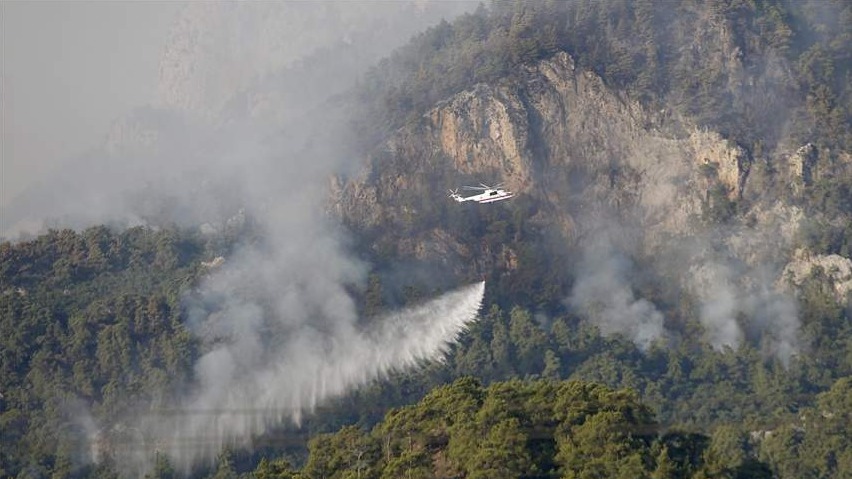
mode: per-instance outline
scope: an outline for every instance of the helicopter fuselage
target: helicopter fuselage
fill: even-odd
[[[504,189],[486,189],[481,193],[473,196],[463,197],[455,192],[449,196],[458,202],[464,202],[473,201],[482,204],[491,203],[512,198],[514,194]]]

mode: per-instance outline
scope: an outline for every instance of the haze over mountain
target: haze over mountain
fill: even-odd
[[[104,146],[3,211],[12,221],[5,235],[52,226],[99,227],[58,231],[1,245],[3,328],[14,341],[4,353],[3,417],[18,445],[3,460],[4,468],[157,475],[249,472],[284,477],[396,477],[417,467],[421,477],[576,477],[591,469],[631,477],[840,477],[852,467],[852,449],[841,441],[850,417],[845,395],[852,372],[852,188],[850,56],[852,9],[842,2],[685,0],[678,2],[494,2],[486,6],[449,3],[298,3],[192,4],[182,13],[163,56],[157,102],[116,122]],[[384,414],[387,408],[414,402],[436,387],[466,374],[488,383],[528,377],[590,381],[634,389],[656,417],[629,394],[578,383],[496,384],[489,393],[468,378],[429,395],[421,405]],[[493,205],[459,204],[444,197],[446,189],[476,183],[503,183],[516,197]],[[286,430],[294,419],[313,435],[356,423],[372,434],[348,428],[312,439],[309,454],[262,441]],[[291,454],[297,465],[257,461]],[[30,403],[47,410],[40,418],[28,413]],[[497,457],[514,459],[490,469]]]
[[[122,5],[97,2],[25,2],[11,1],[2,3],[3,31],[3,111],[4,119],[2,192],[0,202],[1,209],[34,181],[52,174],[60,163],[102,142],[111,122],[135,107],[152,102],[155,97],[159,58],[166,41],[166,34],[180,6],[178,2],[137,2]],[[0,217],[0,232],[11,226]]]
[[[234,168],[259,177],[267,176],[247,159],[227,159],[210,144],[217,139],[240,148],[267,140],[271,131],[277,131],[298,120],[336,94],[348,88],[372,64],[423,27],[476,5],[469,2],[390,3],[368,6],[356,3],[301,2],[245,4],[203,2],[185,5],[174,24],[160,56],[158,81],[152,87],[157,93],[156,100],[114,121],[100,145],[62,164],[60,172],[51,171],[4,208],[0,235],[12,238],[22,231],[39,232],[46,225],[80,227],[114,221],[136,224],[165,208],[162,197],[176,197],[183,206],[173,219],[182,222],[208,220],[210,196],[194,203],[187,191],[203,190],[198,174],[202,171],[213,180],[221,175],[232,177]],[[312,126],[334,131],[335,115],[329,112],[328,124]],[[277,81],[283,77],[290,83],[285,88]],[[234,210],[244,205],[227,204]]]
[[[167,448],[174,464],[187,471],[202,461],[211,461],[223,445],[246,441],[287,419],[295,420],[327,398],[337,396],[376,378],[437,357],[475,317],[482,298],[482,284],[385,318],[380,324],[363,333],[351,291],[362,287],[369,267],[347,247],[346,234],[323,214],[329,175],[353,168],[352,143],[339,105],[329,102],[354,82],[375,61],[423,27],[471,6],[464,3],[376,4],[292,3],[188,3],[177,21],[161,58],[158,105],[140,108],[114,123],[104,145],[66,164],[60,174],[46,178],[3,211],[4,223],[13,235],[30,227],[37,232],[46,226],[82,227],[104,223],[131,226],[138,224],[200,226],[210,235],[247,216],[263,235],[261,241],[241,246],[201,284],[196,302],[188,301],[189,327],[210,349],[196,360],[197,383],[159,405],[180,410],[210,410],[214,416],[184,422],[119,419],[102,422],[85,414],[72,421],[88,431],[92,458],[99,461],[102,438],[132,427],[157,444],[203,436],[212,442],[208,448],[191,451]],[[144,474],[150,466],[150,456],[132,449],[112,451],[125,473]],[[267,411],[253,418],[232,417],[232,408]],[[276,342],[264,337],[276,330]]]

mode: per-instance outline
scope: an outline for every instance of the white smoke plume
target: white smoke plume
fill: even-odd
[[[799,317],[799,310],[797,301],[791,296],[779,291],[767,282],[761,282],[744,301],[744,310],[752,319],[752,326],[761,337],[763,351],[766,355],[775,356],[785,367],[789,366],[791,360],[799,354],[803,345],[799,335],[801,323]]]
[[[721,230],[698,230],[689,236],[676,236],[659,247],[648,265],[663,277],[679,281],[684,289],[697,298],[697,316],[703,330],[703,340],[717,351],[736,350],[746,344],[759,348],[764,356],[775,358],[787,367],[804,345],[800,332],[798,303],[791,293],[780,288],[778,280],[783,265],[779,260],[794,241],[798,212],[782,210],[762,214],[763,228],[757,231],[733,225]],[[626,226],[619,220],[610,217],[606,219],[588,219],[580,244],[580,259],[575,271],[576,279],[566,305],[597,326],[604,336],[620,334],[634,342],[640,349],[646,350],[656,341],[675,337],[676,333],[666,329],[663,315],[652,302],[637,296],[635,284],[643,275],[637,271],[631,259],[641,250],[643,228]]]
[[[700,301],[699,319],[704,329],[705,340],[716,350],[737,349],[749,338],[758,343],[765,355],[776,357],[786,367],[803,346],[799,337],[800,324],[797,301],[788,293],[780,290],[775,283],[776,275],[764,264],[757,267],[750,267],[731,258],[721,258],[697,264],[688,271],[692,287]]]
[[[256,178],[285,188],[287,178],[269,175],[289,173],[284,166],[296,167],[297,157],[282,159],[254,153],[259,141],[275,136],[277,144],[268,146],[271,154],[292,153],[313,140],[313,148],[328,146],[320,158],[303,159],[300,166],[316,169],[315,161],[326,175],[353,168],[353,154],[346,149],[351,139],[341,127],[341,120],[328,101],[351,89],[371,66],[426,27],[477,7],[477,2],[196,2],[187,4],[177,20],[161,58],[157,105],[141,107],[115,122],[101,146],[72,159],[12,200],[0,213],[0,238],[14,239],[23,234],[37,234],[50,227],[82,228],[96,224],[134,225],[159,222],[183,225],[222,221],[240,209],[262,206],[248,201],[244,193],[254,191]],[[259,200],[264,203],[275,201],[274,197]]]
[[[720,351],[726,348],[738,349],[744,339],[744,333],[737,319],[740,309],[740,302],[739,293],[730,268],[722,264],[716,263],[705,263],[693,268],[690,272],[690,277],[701,302],[699,314],[699,319],[704,329],[705,340],[715,349]]]
[[[188,303],[190,329],[201,339],[205,352],[194,367],[195,381],[164,403],[140,405],[139,415],[101,426],[92,440],[93,456],[112,457],[129,474],[144,474],[158,452],[169,455],[174,465],[185,471],[214,457],[224,445],[242,445],[287,419],[295,420],[321,402],[394,371],[439,358],[449,343],[475,318],[485,289],[482,283],[450,293],[416,308],[376,319],[364,330],[349,291],[363,287],[368,267],[346,248],[346,235],[326,214],[329,177],[356,169],[359,154],[340,95],[349,90],[370,65],[428,25],[475,7],[476,2],[306,2],[218,3],[189,4],[178,23],[162,60],[158,106],[140,109],[116,122],[103,147],[71,162],[66,169],[20,197],[4,211],[0,234],[12,237],[31,226],[35,232],[47,226],[80,228],[94,224],[175,224],[212,233],[238,218],[251,218],[262,239],[244,246],[206,279]],[[144,412],[165,406],[178,412],[161,418]],[[203,447],[182,448],[186,441],[201,441]]]
[[[632,264],[628,257],[617,249],[613,240],[611,229],[596,231],[584,245],[582,258],[577,270],[578,278],[566,303],[598,326],[602,334],[606,336],[620,334],[628,338],[643,350],[647,350],[654,341],[664,336],[664,319],[662,314],[653,303],[645,299],[636,297],[630,282]]]
[[[753,212],[760,228],[732,225],[722,229],[705,231],[695,237],[680,240],[668,249],[672,263],[670,271],[680,271],[683,286],[699,301],[699,319],[704,331],[704,340],[719,352],[728,348],[735,350],[746,344],[758,347],[766,357],[774,357],[786,366],[807,345],[801,336],[798,303],[792,292],[783,288],[781,278],[785,263],[796,242],[798,227],[804,216],[799,208],[776,205],[768,209],[756,208]]]

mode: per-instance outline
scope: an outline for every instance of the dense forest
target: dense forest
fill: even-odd
[[[522,199],[510,207],[476,214],[462,210],[436,210],[464,241],[485,246],[505,244],[522,253],[516,274],[487,283],[486,304],[479,318],[442,361],[409,373],[398,373],[332,401],[298,426],[287,425],[259,440],[255,449],[224,451],[215,466],[192,473],[197,477],[318,478],[493,477],[803,478],[852,477],[852,297],[838,303],[828,273],[816,267],[796,292],[807,351],[786,365],[748,341],[737,349],[716,350],[701,341],[692,297],[668,294],[650,277],[642,290],[682,332],[679,340],[642,349],[620,335],[606,336],[561,304],[572,276],[553,267],[541,250],[542,234],[528,219],[536,206]],[[496,2],[424,32],[368,73],[358,91],[362,105],[357,124],[366,149],[440,101],[477,83],[506,79],[529,63],[564,50],[615,88],[656,108],[668,108],[732,139],[772,169],[769,152],[783,145],[813,144],[827,160],[820,174],[802,193],[773,192],[802,207],[811,219],[802,230],[800,243],[815,253],[852,256],[852,176],[839,158],[852,149],[852,90],[850,86],[852,7],[839,0],[590,1]],[[189,331],[184,303],[195,287],[237,249],[262,235],[249,220],[211,235],[176,227],[155,228],[56,230],[26,241],[0,244],[0,477],[116,477],[118,468],[106,457],[96,464],[83,460],[96,429],[81,411],[90,411],[99,424],[109,424],[143,404],[155,405],[174,388],[194,380],[192,367],[205,346]],[[380,268],[396,259],[368,252],[376,270],[363,287],[351,292],[366,318],[393,307],[419,302],[441,289],[425,283],[390,284]],[[724,224],[743,207],[724,198],[701,219],[708,224]],[[156,457],[149,477],[183,477],[154,446],[140,453]],[[134,431],[111,431],[119,446]]]
[[[601,467],[625,477],[720,477],[721,466],[730,477],[756,477],[735,473],[738,466],[787,477],[842,477],[852,466],[848,432],[852,415],[849,402],[852,352],[849,310],[833,301],[825,283],[815,276],[802,293],[806,333],[815,339],[813,351],[787,367],[763,357],[753,346],[718,353],[697,341],[674,348],[659,347],[643,352],[625,338],[602,338],[596,328],[568,315],[545,320],[519,305],[506,312],[493,303],[445,361],[411,374],[400,374],[335,401],[306,421],[301,431],[283,430],[279,437],[312,436],[348,424],[357,424],[332,435],[314,437],[303,473],[312,478],[316,468],[328,468],[328,477],[349,477],[356,461],[326,452],[354,443],[365,450],[363,477],[393,477],[411,462],[424,474],[445,453],[449,468],[477,477],[493,477],[486,466],[493,463],[477,454],[494,454],[527,472],[505,477],[584,477],[583,467]],[[87,424],[79,422],[79,404],[93,404],[92,413],[106,419],[126,413],[136,401],[156,401],[156,396],[189,376],[200,346],[183,324],[180,298],[212,267],[212,259],[229,250],[229,244],[174,230],[131,229],[118,234],[100,226],[80,233],[56,231],[29,242],[2,245],[2,387],[3,475],[51,473],[60,476],[103,477],[109,465],[79,466]],[[565,446],[564,420],[528,409],[543,400],[551,414],[567,414],[558,401],[592,401],[593,406],[575,405],[583,411],[621,411],[615,417],[601,416],[599,421],[614,421],[605,451],[630,451],[615,463],[600,457],[599,464],[576,458],[602,451],[591,444],[587,453]],[[219,468],[248,471],[263,456],[270,456],[255,472],[286,478],[289,470],[273,459],[283,452],[296,464],[305,453],[293,439],[280,444],[274,437],[257,453],[234,452]],[[443,403],[449,412],[463,405],[440,397],[454,391],[471,389],[471,410],[458,412],[469,422],[441,433],[422,421],[450,421],[449,413],[435,410]],[[431,393],[422,405],[391,413],[377,427],[387,408],[415,401],[440,384],[470,375],[493,385],[487,392],[470,380]],[[400,438],[392,446],[382,446],[387,429],[415,436],[409,450]],[[619,421],[650,428],[653,434],[624,435]],[[360,293],[365,305],[378,296],[376,280]],[[376,462],[369,458],[384,458],[387,447],[403,460]],[[529,438],[529,429],[540,427],[547,438]],[[512,397],[520,403],[496,413]],[[511,377],[541,380],[498,383]],[[594,384],[631,389],[617,393]],[[464,443],[473,439],[487,441],[478,445]]]
[[[850,89],[849,26],[852,15],[849,5],[839,0],[789,1],[760,0],[676,1],[577,1],[526,2],[498,1],[449,23],[445,22],[420,35],[372,70],[361,90],[373,109],[368,118],[381,118],[380,126],[392,129],[443,99],[472,85],[510,76],[522,65],[564,50],[573,56],[581,66],[600,74],[610,85],[662,108],[673,108],[757,152],[772,148],[783,139],[802,144],[818,136],[818,146],[849,151],[852,137],[848,127],[852,113],[852,93]]]

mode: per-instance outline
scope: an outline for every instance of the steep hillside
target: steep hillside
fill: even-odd
[[[830,31],[838,26],[806,15],[793,4],[716,2],[703,6],[684,1],[674,9],[679,15],[653,34],[673,44],[646,43],[663,61],[657,72],[649,62],[613,57],[627,33],[653,27],[668,16],[659,4],[568,3],[501,4],[435,27],[377,68],[373,78],[387,86],[376,114],[386,119],[387,132],[368,128],[380,137],[360,172],[333,180],[331,209],[360,235],[378,259],[414,260],[399,272],[390,266],[386,276],[395,278],[413,268],[412,283],[419,281],[417,264],[436,277],[487,277],[495,298],[554,312],[563,306],[597,324],[605,334],[621,332],[643,344],[685,334],[686,317],[697,316],[706,341],[719,350],[751,341],[786,363],[806,345],[801,336],[795,294],[786,283],[802,284],[803,275],[783,275],[792,268],[804,272],[830,254],[849,254],[850,210],[849,182],[852,160],[841,131],[815,128],[816,114],[802,64],[814,49],[828,48],[844,72],[848,67],[836,45],[849,43],[848,35],[824,36],[808,34],[817,24]],[[439,197],[448,189],[476,183],[504,183],[518,198],[489,206],[459,205]],[[576,33],[609,14],[599,47],[591,46]],[[838,98],[848,96],[848,88],[827,77],[811,77]],[[648,74],[669,75],[654,84],[641,79]],[[557,21],[566,17],[575,28],[562,30]],[[849,19],[850,10],[837,5],[837,14]],[[837,103],[833,113],[845,117],[844,105]],[[761,33],[770,24],[777,35]]]
[[[432,265],[446,264],[445,274],[508,280],[496,296],[506,298],[524,294],[510,278],[524,275],[556,278],[563,285],[537,304],[552,307],[567,297],[571,282],[582,280],[583,257],[625,255],[659,272],[663,291],[683,290],[699,296],[725,282],[744,285],[758,275],[761,286],[783,282],[780,274],[800,243],[804,212],[800,195],[762,191],[769,181],[791,192],[811,184],[806,171],[795,166],[770,174],[759,169],[751,153],[715,132],[699,128],[688,119],[653,110],[607,86],[598,75],[578,68],[569,55],[563,52],[523,69],[510,78],[457,94],[399,130],[382,144],[358,176],[336,181],[333,207],[346,223],[371,240],[373,249],[381,255],[410,258]],[[503,183],[519,196],[510,202],[486,206],[458,204],[441,197],[446,189],[480,182]],[[587,251],[597,243],[613,243],[598,253]],[[800,150],[783,155],[795,159],[804,153]]]
[[[424,224],[440,228],[433,213],[460,207],[446,202],[432,206],[447,189],[479,181],[502,184],[534,204],[539,212],[529,219],[554,225],[567,242],[585,233],[577,221],[612,214],[646,230],[653,238],[669,234],[694,234],[700,224],[690,224],[691,217],[699,217],[706,197],[715,189],[721,189],[730,200],[737,201],[746,189],[752,159],[746,151],[716,133],[685,125],[685,119],[673,119],[663,111],[654,111],[607,86],[597,74],[577,68],[571,56],[563,52],[515,73],[514,78],[480,85],[454,96],[398,131],[382,145],[358,177],[339,184],[335,206],[340,215],[360,229],[386,228],[404,230],[422,228]]]
[[[170,62],[163,71],[162,110],[143,110],[115,126],[103,157],[67,177],[63,206],[83,211],[82,225],[106,217],[120,225],[148,223],[151,228],[63,230],[0,246],[0,323],[4,346],[0,358],[0,475],[114,477],[117,473],[233,477],[239,470],[260,477],[401,477],[414,470],[422,477],[575,477],[583,473],[637,477],[842,477],[849,471],[848,402],[852,361],[852,185],[849,4],[834,1],[732,0],[662,2],[581,1],[497,2],[424,32],[366,73],[348,94],[349,78],[366,67],[349,54],[348,40],[398,37],[396,29],[373,31],[370,20],[350,38],[337,32],[302,39],[319,47],[301,62],[277,50],[287,44],[274,33],[293,19],[269,5],[236,7],[252,20],[235,27],[220,6],[192,7],[166,62],[198,50],[197,63]],[[503,183],[516,197],[492,205],[459,204],[446,197],[446,190],[477,183]],[[247,26],[268,49],[234,63],[247,69],[222,77],[215,55],[241,56],[231,41]],[[450,293],[466,312],[456,321],[447,303],[426,300],[468,281],[477,284],[464,295]],[[398,370],[444,353],[446,357],[408,373]],[[286,456],[305,465],[298,473],[282,461],[257,461]],[[64,222],[53,196],[43,207]],[[470,323],[484,291],[485,305],[479,321]],[[410,321],[390,311],[409,305]],[[535,383],[501,381],[515,378],[547,378]],[[366,13],[354,7],[340,21]],[[413,4],[390,13],[403,18]],[[303,456],[307,436],[316,436]]]

